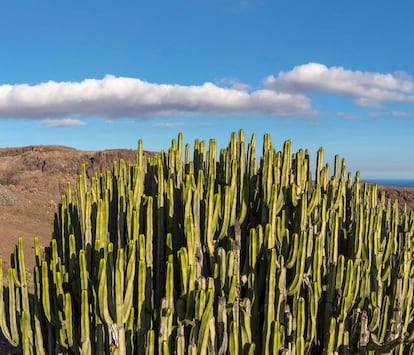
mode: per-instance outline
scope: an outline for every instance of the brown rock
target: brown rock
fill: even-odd
[[[128,163],[134,163],[136,155],[136,150],[121,149],[98,151],[80,151],[72,148],[60,146],[28,146],[30,147],[7,148],[0,148],[0,256],[4,261],[4,267],[8,267],[10,255],[20,235],[24,238],[24,243],[27,267],[31,269],[35,263],[32,249],[34,236],[38,236],[41,245],[48,245],[51,238],[51,226],[57,206],[61,199],[61,195],[65,193],[68,181],[74,186],[77,175],[81,172],[82,164],[86,164],[87,173],[90,177],[96,172],[104,172],[112,169],[113,162],[122,158]]]

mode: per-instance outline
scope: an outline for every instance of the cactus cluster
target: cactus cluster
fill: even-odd
[[[313,175],[308,152],[301,149],[293,154],[290,140],[286,141],[281,152],[275,149],[268,134],[264,136],[262,154],[258,161],[255,135],[247,144],[243,131],[232,134],[228,146],[217,153],[216,142],[195,141],[192,155],[180,134],[168,150],[150,157],[144,156],[140,140],[135,163],[128,165],[122,160],[114,163],[113,170],[87,178],[85,166],[74,189],[69,185],[55,216],[52,241],[44,250],[35,239],[36,265],[33,272],[34,292],[29,294],[21,238],[15,248],[8,273],[8,292],[0,295],[0,329],[9,342],[27,354],[306,354],[312,353],[341,354],[368,353],[414,354],[414,215],[378,194],[376,185],[361,182],[358,173],[354,177],[346,171],[345,161],[336,156],[332,175],[328,164],[323,162],[323,149],[318,150]]]

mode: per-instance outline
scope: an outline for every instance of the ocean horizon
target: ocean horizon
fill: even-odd
[[[377,179],[363,179],[371,183],[374,183],[380,185],[392,187],[403,188],[414,188],[414,179],[388,179],[381,178]]]

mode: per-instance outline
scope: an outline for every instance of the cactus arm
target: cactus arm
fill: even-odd
[[[0,291],[0,325],[2,333],[12,346],[16,347],[20,344],[19,343],[18,339],[12,337],[11,330],[7,325],[6,316],[6,311],[3,293],[4,288],[1,284]],[[1,258],[0,259],[0,276],[3,283],[3,270],[2,266],[3,262]],[[11,299],[10,304],[12,301]]]
[[[306,255],[306,251],[307,233],[304,231],[302,231],[301,236],[301,243],[298,258],[299,263],[296,263],[296,270],[294,278],[291,283],[288,287],[288,295],[293,295],[297,293],[299,291],[302,284],[305,265]]]

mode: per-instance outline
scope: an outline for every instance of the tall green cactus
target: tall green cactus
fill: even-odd
[[[379,195],[376,186],[361,182],[358,172],[353,180],[344,161],[335,156],[332,177],[329,164],[323,164],[323,148],[317,151],[315,173],[312,177],[309,153],[305,150],[292,151],[292,141],[286,141],[281,151],[276,150],[269,135],[264,135],[262,156],[257,158],[255,134],[246,146],[244,131],[232,134],[228,145],[217,152],[216,141],[195,141],[193,155],[180,133],[169,149],[149,157],[143,153],[143,142],[139,140],[135,164],[128,165],[122,160],[115,162],[112,171],[96,174],[89,179],[84,165],[75,187],[68,186],[55,217],[50,245],[42,250],[35,238],[34,294],[30,295],[21,238],[16,246],[7,275],[7,288],[0,290],[0,329],[8,341],[28,354],[123,354],[216,353],[220,354],[325,353],[408,353],[414,349],[414,214]]]

